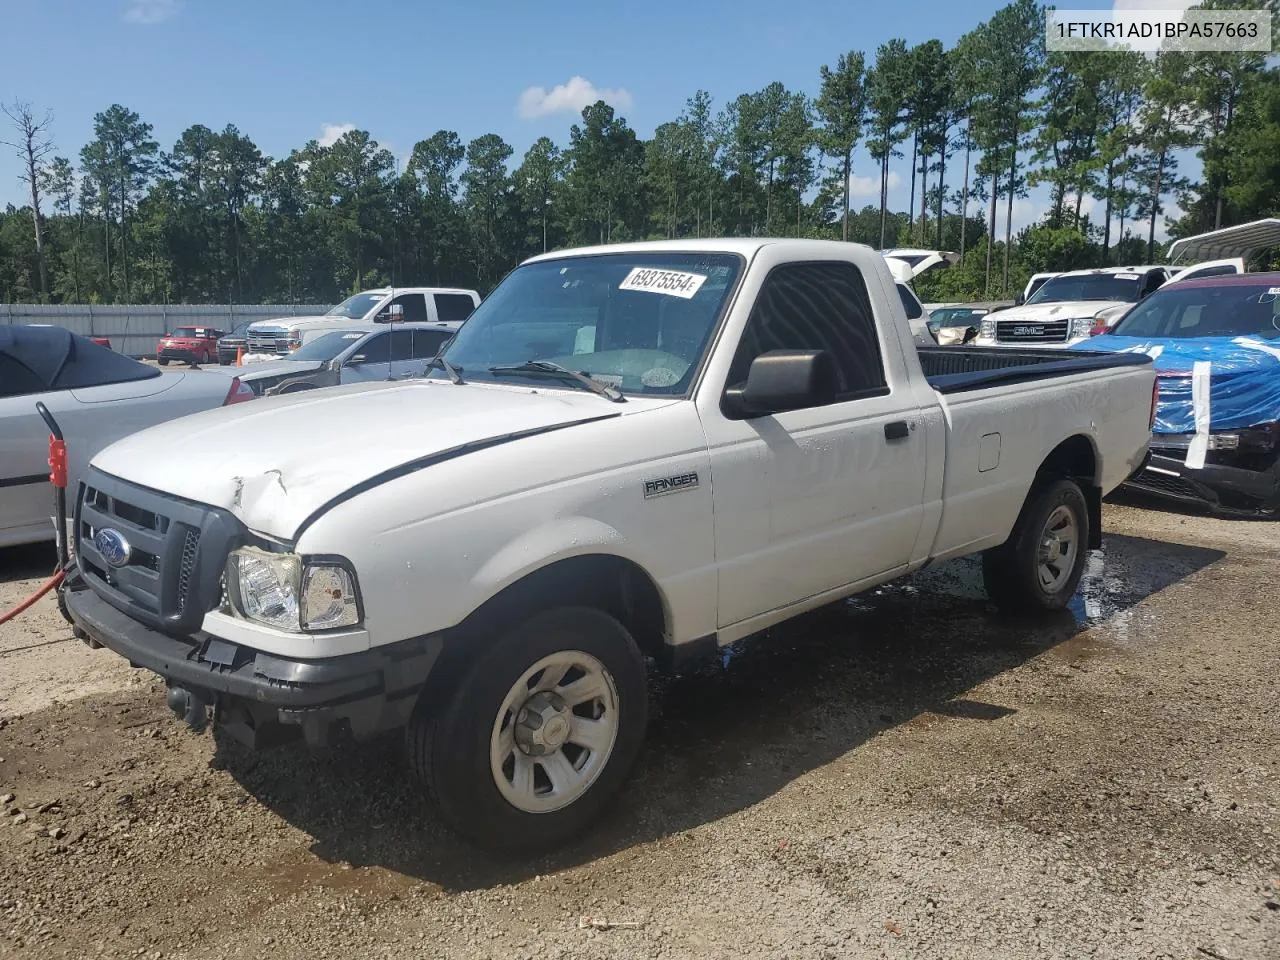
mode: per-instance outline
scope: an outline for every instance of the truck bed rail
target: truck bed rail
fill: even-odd
[[[918,350],[923,371],[930,385],[940,393],[947,394],[967,391],[995,385],[1030,381],[1101,369],[1149,364],[1153,360],[1145,354],[1101,352],[973,347],[923,347]]]

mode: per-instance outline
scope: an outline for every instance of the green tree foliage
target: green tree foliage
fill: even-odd
[[[57,156],[35,109],[13,107],[2,136],[23,158],[23,206],[0,211],[0,301],[111,302],[333,302],[353,289],[375,283],[458,285],[486,290],[526,256],[566,246],[677,237],[793,235],[958,250],[962,264],[920,279],[922,296],[940,299],[1009,296],[1036,270],[1157,258],[1156,232],[1175,200],[1184,213],[1168,229],[1178,236],[1280,213],[1280,70],[1255,54],[1044,53],[1044,8],[1034,0],[1013,0],[948,48],[934,39],[909,47],[895,38],[868,54],[852,49],[815,72],[813,95],[776,83],[718,102],[701,89],[645,140],[609,104],[587,105],[563,143],[540,137],[521,156],[492,132],[464,143],[454,131],[438,130],[416,143],[403,167],[365,131],[353,130],[328,146],[314,141],[273,159],[233,125],[192,125],[162,152],[144,118],[117,103],[94,116],[93,138],[74,155]],[[879,172],[879,201],[853,210],[851,184],[858,150],[867,150]],[[1014,201],[1036,185],[1048,187],[1048,208],[1039,222],[1014,234]],[[1194,184],[1180,171],[1189,150],[1198,150],[1204,171]],[[905,210],[889,209],[891,173],[908,188]],[[28,151],[23,115],[39,128]]]
[[[853,172],[853,154],[862,137],[867,110],[867,99],[864,55],[859,50],[840,55],[834,70],[825,65],[820,68],[821,90],[814,107],[823,125],[817,140],[824,153],[835,160],[842,200],[840,214],[842,240],[849,240],[850,189]]]

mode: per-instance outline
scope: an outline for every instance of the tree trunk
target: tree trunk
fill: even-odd
[[[1083,190],[1083,186],[1078,186],[1077,189],[1074,214],[1076,228],[1079,229],[1081,216]]]
[[[928,234],[927,225],[927,175],[929,154],[922,152],[920,159],[921,197],[921,206],[920,239],[922,247],[927,243]]]
[[[44,300],[48,300],[48,287],[46,263],[43,241],[43,235],[40,212],[36,157],[28,149],[28,171],[37,257],[40,282],[40,291]]]
[[[947,153],[947,136],[948,128],[944,126],[942,133],[942,150],[940,156],[940,162],[936,228],[936,246],[940,251],[943,245],[944,221],[945,176]]]
[[[885,154],[881,159],[881,182],[880,205],[880,226],[879,249],[884,249],[884,245],[886,228],[887,196],[888,152],[887,148]]]
[[[993,168],[991,184],[988,229],[988,242],[986,256],[984,288],[985,296],[990,297],[991,287],[990,288],[991,279],[992,257],[995,233],[997,200],[998,192],[998,174]]]
[[[844,156],[843,173],[843,197],[842,240],[848,243],[849,235],[850,191],[852,156],[852,151],[846,151]]]
[[[1220,229],[1222,223],[1225,189],[1227,185],[1225,169],[1220,172],[1215,207],[1214,230]],[[1235,99],[1235,93],[1234,88],[1229,95],[1227,106],[1227,115],[1222,137],[1225,142],[1229,139],[1233,119]]]
[[[1149,228],[1147,260],[1149,264],[1154,261],[1154,235],[1156,227],[1156,223],[1159,213],[1159,200],[1161,193],[1164,167],[1166,162],[1167,150],[1162,150],[1159,155],[1155,176],[1152,187],[1151,202],[1152,207]]]
[[[121,247],[120,267],[121,265],[124,298],[121,302],[127,303],[130,293],[129,265],[127,247],[127,182],[122,176],[121,181],[121,227],[120,231]]]
[[[1105,192],[1105,210],[1104,237],[1102,247],[1102,264],[1107,264],[1109,260],[1113,194],[1114,190],[1114,163],[1109,163],[1107,167],[1107,176]]]
[[[913,144],[911,164],[911,179],[909,191],[908,230],[909,235],[914,234],[914,193],[917,173],[916,162],[918,155],[918,129],[913,135]],[[899,242],[895,237],[895,246]]]
[[[1006,218],[1006,233],[1003,257],[1002,296],[1008,289],[1010,251],[1011,245],[1011,234],[1012,212],[1016,190],[1017,147],[1016,140],[1012,147]]]
[[[969,174],[971,154],[971,143],[968,137],[968,130],[966,125],[965,160],[961,204],[960,231],[960,248],[959,252],[961,265],[963,262],[966,248],[967,226],[967,207],[969,191]]]

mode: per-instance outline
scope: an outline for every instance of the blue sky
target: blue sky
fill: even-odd
[[[643,137],[680,112],[687,97],[700,87],[710,91],[717,104],[775,81],[816,94],[819,66],[854,48],[873,56],[877,45],[896,35],[912,44],[936,37],[949,44],[1001,5],[993,0],[961,5],[953,0],[912,0],[891,4],[826,0],[653,1],[637,6],[566,0],[553,5],[501,0],[456,4],[382,0],[41,0],[7,4],[4,20],[9,38],[0,67],[0,100],[24,99],[53,112],[57,153],[74,158],[92,134],[92,116],[116,101],[140,113],[166,150],[191,123],[217,128],[233,122],[269,155],[278,157],[314,138],[334,137],[348,124],[365,129],[400,157],[437,129],[454,129],[465,141],[487,132],[499,133],[521,153],[542,134],[564,145],[581,106],[599,96],[612,102]],[[17,158],[0,147],[0,203],[24,203]],[[855,160],[855,206],[878,201],[878,173],[864,153]],[[1031,221],[1045,206],[1040,194],[1015,209],[1015,225]],[[1118,0],[1123,6],[1185,6],[1177,0]],[[906,182],[892,191],[893,206],[906,209]],[[1077,8],[1111,6],[1096,0],[1074,0]],[[910,178],[902,161],[894,181]]]

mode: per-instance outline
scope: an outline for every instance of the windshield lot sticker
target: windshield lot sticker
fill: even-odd
[[[620,284],[618,289],[624,290],[650,292],[690,299],[696,294],[706,280],[708,276],[687,272],[637,267],[632,270]]]
[[[661,367],[654,367],[641,375],[641,382],[643,386],[655,388],[672,386],[679,381],[679,376],[672,370]]]
[[[643,481],[643,497],[647,499],[693,490],[699,485],[698,473],[693,472],[683,474],[653,479]]]

